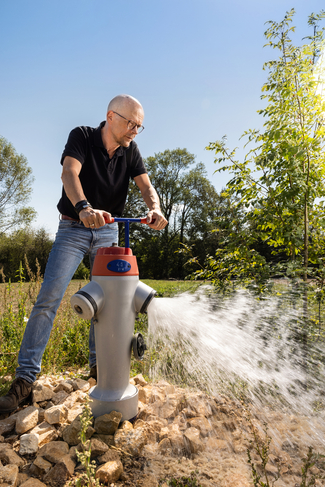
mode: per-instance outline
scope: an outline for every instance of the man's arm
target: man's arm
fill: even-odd
[[[134,177],[135,182],[139,188],[143,199],[149,209],[147,216],[147,220],[150,226],[154,229],[160,230],[164,228],[168,223],[160,209],[160,203],[159,198],[156,191],[152,185],[149,178],[147,173]],[[152,224],[149,222],[156,220]]]
[[[80,181],[79,176],[82,166],[78,160],[69,156],[66,156],[63,162],[63,168],[61,177],[66,195],[74,206],[80,201],[87,199],[83,191]],[[105,218],[109,222],[111,218],[110,212],[89,208],[84,208],[79,214],[79,218],[85,226],[85,227],[98,228],[106,224]]]

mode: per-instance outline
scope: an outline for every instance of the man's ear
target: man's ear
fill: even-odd
[[[106,116],[107,121],[110,121],[111,123],[113,115],[114,112],[110,110],[107,112],[107,118]]]

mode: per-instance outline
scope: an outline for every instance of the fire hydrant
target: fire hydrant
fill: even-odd
[[[125,223],[125,247],[119,247],[113,243],[113,247],[100,248],[97,252],[94,262],[91,281],[71,297],[71,304],[76,313],[85,320],[93,319],[95,331],[95,337],[97,364],[97,385],[90,390],[91,408],[94,418],[115,411],[122,413],[122,420],[129,420],[135,417],[138,411],[138,389],[129,382],[131,355],[132,349],[136,359],[141,360],[146,348],[141,333],[134,335],[134,326],[136,314],[145,312],[156,293],[153,289],[140,281],[136,258],[129,247],[129,222],[136,222],[147,223],[146,218],[114,218],[114,221]]]

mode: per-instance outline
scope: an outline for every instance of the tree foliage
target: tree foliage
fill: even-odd
[[[182,278],[189,272],[184,269],[185,257],[177,251],[182,243],[195,245],[197,252],[204,258],[214,237],[211,233],[214,219],[214,209],[217,204],[218,196],[213,186],[207,178],[205,169],[202,163],[195,164],[195,156],[184,149],[175,149],[162,152],[147,158],[145,162],[151,181],[157,192],[160,199],[161,208],[169,223],[163,231],[156,232],[145,226],[136,225],[131,226],[130,237],[131,245],[137,257],[141,276],[151,278]],[[131,185],[124,215],[133,217],[146,214],[147,210],[135,185]]]
[[[255,250],[260,240],[271,248],[273,254],[284,253],[288,256],[284,263],[287,273],[301,276],[305,281],[312,266],[324,267],[324,226],[325,166],[324,145],[325,141],[324,118],[325,105],[318,86],[322,82],[318,74],[316,62],[323,46],[323,30],[317,26],[325,13],[312,14],[307,21],[313,30],[312,35],[306,38],[308,42],[300,46],[295,46],[289,37],[295,29],[292,23],[294,12],[292,8],[279,23],[270,21],[265,34],[268,46],[278,51],[279,57],[264,64],[264,68],[268,73],[268,78],[262,89],[262,97],[267,106],[258,112],[265,120],[262,130],[247,130],[243,136],[252,147],[242,162],[236,160],[235,150],[228,150],[225,138],[209,145],[208,149],[216,152],[216,162],[222,165],[217,171],[229,171],[232,175],[225,192],[229,198],[238,197],[237,208],[244,216],[244,223],[240,231],[233,231],[215,260],[211,263],[216,273],[224,271],[227,259],[231,264],[229,275],[233,277],[242,274],[250,277],[269,274],[270,269],[266,264],[266,258]]]
[[[27,163],[27,159],[22,155],[18,155],[12,145],[4,138],[0,136],[0,232],[4,232],[11,228],[30,223],[36,214],[33,208],[26,206],[32,190],[31,186],[33,181],[32,172]]]
[[[24,277],[29,280],[27,265],[32,273],[35,275],[39,272],[43,275],[51,247],[53,242],[49,235],[44,229],[34,230],[30,228],[28,229],[19,229],[14,231],[9,234],[0,234],[0,268],[7,282],[9,279],[13,282],[19,280],[19,276],[17,276],[17,272],[21,265],[25,268]]]

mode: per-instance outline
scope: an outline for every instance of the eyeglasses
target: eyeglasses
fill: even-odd
[[[127,121],[127,124],[128,130],[133,130],[136,128],[137,128],[137,132],[138,134],[142,132],[144,130],[144,126],[136,124],[134,121],[126,119],[125,117],[114,111],[112,112],[116,114],[120,117]]]

